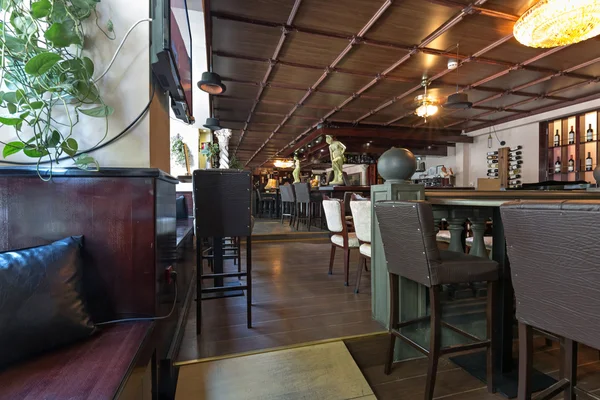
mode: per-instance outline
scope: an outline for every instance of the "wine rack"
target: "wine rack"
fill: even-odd
[[[593,111],[551,121],[540,123],[540,149],[546,148],[548,151],[540,151],[540,181],[550,180],[571,182],[580,181],[594,182],[593,171],[598,164],[599,150],[599,141],[597,130],[599,125],[598,121],[599,115],[597,111]]]
[[[513,189],[520,188],[522,184],[521,174],[521,170],[523,163],[523,155],[522,146],[513,147],[506,147],[500,148],[496,151],[491,151],[486,154],[487,170],[487,177],[490,179],[500,179],[500,189]]]

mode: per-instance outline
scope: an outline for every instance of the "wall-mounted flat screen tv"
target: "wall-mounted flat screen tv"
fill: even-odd
[[[153,37],[152,44],[153,51],[152,64],[152,69],[161,87],[170,94],[172,110],[177,118],[187,123],[193,123],[192,82],[192,41],[187,4],[187,0],[154,0],[154,13],[152,33]]]

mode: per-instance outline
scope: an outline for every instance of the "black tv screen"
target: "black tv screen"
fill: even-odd
[[[171,106],[176,117],[187,123],[193,123],[192,82],[192,43],[187,4],[187,0],[154,0],[153,47],[152,69],[161,87],[171,95]]]
[[[192,43],[190,26],[186,0],[174,0],[171,2],[170,15],[170,48],[173,55],[176,67],[179,75],[180,83],[185,95],[185,100],[189,110],[190,115],[192,115],[192,69],[191,50]]]

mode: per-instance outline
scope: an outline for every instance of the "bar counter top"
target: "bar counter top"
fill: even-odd
[[[600,191],[572,190],[518,190],[496,191],[483,191],[437,190],[426,190],[425,195],[428,201],[436,205],[475,206],[484,206],[497,207],[506,202],[516,200],[600,200]]]

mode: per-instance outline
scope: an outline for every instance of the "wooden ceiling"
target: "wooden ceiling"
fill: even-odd
[[[442,142],[446,136],[455,137],[462,130],[469,131],[600,97],[600,47],[597,39],[555,49],[533,49],[521,45],[512,37],[512,28],[519,15],[536,2],[531,0],[212,0],[204,0],[208,59],[213,71],[219,73],[227,86],[225,95],[211,96],[211,113],[234,132],[231,142],[232,151],[240,161],[251,167],[262,165],[276,157],[287,156],[323,125],[362,130],[360,142],[366,134],[373,137],[375,148],[390,145],[390,137],[399,137],[393,144],[416,148]],[[426,122],[405,105],[423,91],[420,82],[425,74],[431,83],[431,93],[444,102],[447,96],[457,91],[467,93],[474,106],[467,110],[442,110]],[[457,56],[457,42],[460,64],[458,71],[446,69],[448,60]]]

